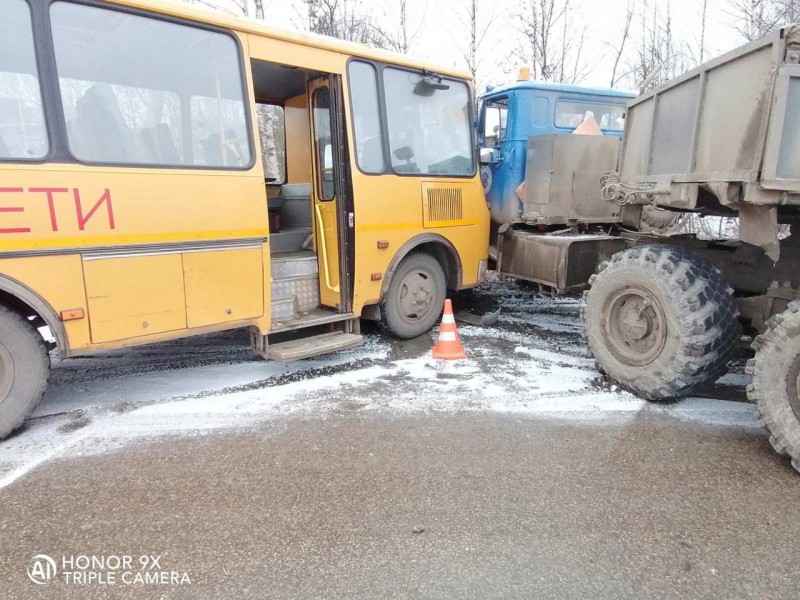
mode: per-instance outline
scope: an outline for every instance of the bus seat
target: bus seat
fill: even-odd
[[[307,183],[300,184],[284,184],[281,188],[281,196],[284,196],[285,201],[281,210],[281,224],[282,228],[295,227],[312,227],[311,184]]]
[[[71,147],[78,157],[86,160],[102,162],[134,162],[137,158],[135,139],[125,121],[114,93],[110,85],[106,83],[96,83],[89,88],[76,104],[76,117],[70,129],[72,133],[70,140]]]
[[[161,164],[178,165],[182,163],[178,152],[173,140],[169,126],[165,123],[161,123],[151,127],[144,128],[139,131],[139,136],[142,141],[142,147],[145,149],[148,156],[146,162]]]

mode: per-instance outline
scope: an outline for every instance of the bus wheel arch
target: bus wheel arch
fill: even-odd
[[[412,253],[425,253],[431,255],[438,261],[444,272],[448,290],[461,290],[463,279],[463,273],[461,259],[452,243],[444,237],[438,234],[429,233],[417,236],[406,242],[395,254],[391,261],[384,277],[381,292],[381,301],[385,298],[393,275],[403,260]]]
[[[461,283],[460,262],[454,248],[448,243],[441,243],[435,234],[416,238],[399,250],[388,269],[376,315],[384,331],[400,339],[409,339],[423,335],[433,327],[440,317],[448,289],[458,289]]]
[[[53,307],[37,294],[19,282],[9,277],[0,275],[0,305],[17,314],[24,319],[31,320],[36,327],[45,326],[49,327],[61,355],[66,357],[69,353],[66,333],[62,323]]]

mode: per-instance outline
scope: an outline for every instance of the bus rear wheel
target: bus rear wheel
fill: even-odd
[[[381,325],[387,332],[401,339],[409,339],[417,337],[429,331],[436,323],[441,315],[446,294],[446,281],[442,267],[436,259],[429,254],[419,253],[405,257],[392,276],[386,295],[381,304]]]
[[[25,419],[34,409],[42,397],[48,378],[50,366],[49,356],[42,337],[30,323],[19,315],[0,305],[0,439],[5,438],[22,425]]]

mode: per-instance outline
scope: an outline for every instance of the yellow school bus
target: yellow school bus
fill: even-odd
[[[50,343],[63,358],[234,328],[250,328],[253,349],[266,358],[288,361],[359,344],[359,318],[378,319],[389,333],[406,338],[423,334],[437,322],[446,292],[476,285],[486,270],[489,217],[476,167],[472,128],[474,103],[469,76],[361,45],[271,28],[257,21],[233,18],[181,4],[151,0],[2,0],[0,10],[0,438],[17,428],[40,399],[48,376]],[[46,326],[55,341],[45,342]]]

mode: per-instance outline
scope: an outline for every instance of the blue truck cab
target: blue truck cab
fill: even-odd
[[[480,107],[477,125],[477,137],[481,161],[481,176],[487,200],[490,206],[494,232],[499,225],[512,222],[519,217],[522,204],[515,191],[525,179],[527,142],[530,137],[547,134],[570,134],[584,119],[588,111],[592,113],[604,135],[622,136],[626,103],[637,94],[618,90],[586,88],[570,85],[524,80],[490,89],[480,98]]]

